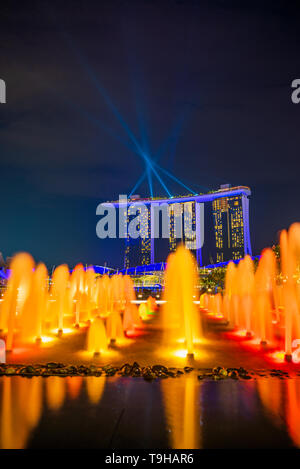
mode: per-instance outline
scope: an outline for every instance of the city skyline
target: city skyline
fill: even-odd
[[[184,243],[185,247],[193,253],[199,267],[241,259],[247,254],[252,255],[249,220],[249,198],[251,194],[250,188],[238,186],[232,187],[226,185],[213,192],[206,194],[197,194],[184,197],[176,197],[156,199],[141,199],[136,195],[133,201],[120,198],[119,202],[107,203],[102,206],[118,207],[121,214],[126,221],[126,229],[121,229],[128,234],[125,240],[124,269],[128,268],[164,262],[170,253],[175,251],[179,243]],[[139,237],[132,237],[130,231],[130,224],[134,221],[134,225],[139,217],[138,230]]]

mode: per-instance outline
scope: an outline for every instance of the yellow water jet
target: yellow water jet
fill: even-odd
[[[11,272],[7,287],[1,307],[1,317],[2,315],[1,323],[7,327],[6,351],[11,351],[13,347],[13,339],[16,326],[18,326],[18,319],[22,316],[24,304],[30,291],[34,266],[33,257],[26,253],[20,253],[15,256],[12,261],[10,266]]]
[[[164,299],[166,302],[163,307],[162,316],[162,324],[164,332],[164,341],[169,345],[174,346],[179,339],[184,337],[188,355],[193,355],[194,351],[194,343],[201,335],[201,331],[200,316],[193,301],[197,282],[197,269],[195,260],[191,252],[183,246],[179,246],[176,252],[169,255],[167,262],[167,266],[165,276],[165,284]]]
[[[95,355],[99,355],[103,351],[107,349],[107,339],[105,327],[102,318],[96,317],[93,321],[89,329],[88,334],[88,340],[87,347],[88,351]]]
[[[55,300],[55,315],[58,322],[58,335],[62,335],[63,331],[63,324],[64,312],[66,297],[66,293],[69,277],[69,270],[67,265],[59,265],[55,270],[53,274],[51,291],[52,295]]]

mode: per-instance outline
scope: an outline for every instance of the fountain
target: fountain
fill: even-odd
[[[68,265],[60,265],[54,270],[50,283],[50,291],[47,267],[42,263],[35,266],[33,258],[28,254],[22,253],[15,256],[11,263],[11,271],[6,290],[0,304],[0,328],[6,340],[4,352],[14,349],[14,339],[16,334],[19,344],[38,343],[50,341],[52,337],[46,337],[45,332],[51,333],[54,328],[57,332],[58,337],[62,337],[64,331],[68,333],[72,329],[64,329],[66,322],[71,320],[73,326],[79,330],[81,321],[85,321],[90,328],[88,336],[88,349],[96,355],[107,348],[107,340],[114,345],[116,340],[124,337],[123,331],[131,331],[142,325],[135,301],[136,300],[133,281],[129,276],[115,275],[111,277],[105,276],[96,278],[95,270],[91,267],[85,270],[81,264],[76,265],[70,276]]]
[[[22,316],[24,304],[27,298],[31,285],[33,274],[34,262],[32,257],[26,253],[20,253],[14,257],[11,263],[11,273],[1,307],[1,329],[7,330],[6,347],[6,351],[9,352],[13,349],[13,342],[15,330],[19,325],[19,321]]]
[[[138,310],[137,305],[133,303],[135,300],[135,294],[133,281],[130,277],[126,275],[123,279],[124,285],[124,299],[125,303],[123,321],[123,329],[126,333],[129,331],[133,330],[137,327],[141,326],[141,323]]]
[[[193,255],[182,245],[178,247],[175,253],[171,253],[168,258],[165,279],[165,283],[164,300],[167,302],[163,305],[162,316],[162,324],[164,332],[164,340],[168,345],[173,346],[183,339],[186,347],[188,356],[192,357],[194,354],[194,345],[196,341],[201,335],[200,317],[193,300],[195,295],[195,289],[197,282],[197,267]]]
[[[23,312],[20,321],[21,336],[22,342],[30,341],[35,339],[37,343],[41,343],[42,338],[44,319],[44,314],[45,314],[48,296],[47,285],[48,274],[46,266],[44,264],[40,263],[33,273],[31,285],[28,295],[24,303]]]
[[[264,249],[255,272],[254,265],[249,255],[240,260],[237,267],[232,261],[228,264],[225,277],[225,287],[223,295],[223,313],[237,333],[253,339],[264,347],[270,346],[280,348],[283,341],[285,361],[299,362],[300,312],[300,224],[296,223],[290,226],[289,231],[283,230],[280,235],[280,267],[274,252],[271,248]],[[205,313],[209,313],[216,316],[220,308],[215,305],[219,303],[218,295],[203,294],[200,298],[200,309]]]
[[[92,318],[93,310],[97,309],[96,308],[95,293],[95,272],[93,268],[94,267],[89,267],[86,269],[85,278],[85,282],[86,304],[86,320],[90,323]]]
[[[227,267],[225,279],[225,285],[224,302],[223,300],[224,306],[224,311],[225,317],[230,324],[233,320],[233,312],[236,308],[236,296],[237,274],[237,270],[235,265],[231,260]]]
[[[261,345],[265,346],[268,342],[272,342],[274,339],[274,335],[272,319],[272,310],[273,306],[272,297],[275,288],[276,264],[274,252],[270,248],[266,248],[262,253],[255,275],[255,293],[254,326],[256,334],[261,339]]]
[[[150,295],[145,303],[144,302],[140,304],[138,310],[138,314],[139,318],[146,322],[150,321],[154,318],[156,314],[158,309],[155,298],[151,297]]]
[[[161,326],[163,333],[163,342],[170,348],[177,349],[180,342],[184,344],[185,353],[191,358],[195,352],[195,345],[202,335],[200,314],[194,300],[197,296],[197,268],[195,260],[190,251],[182,245],[168,257],[162,308],[158,315],[156,300],[151,296],[137,308],[133,281],[129,276],[120,274],[97,276],[92,267],[85,268],[79,263],[70,274],[67,264],[56,267],[49,284],[47,268],[42,262],[36,266],[32,257],[25,253],[16,254],[11,263],[10,276],[0,306],[0,324],[7,351],[12,351],[16,345],[46,342],[53,339],[45,335],[55,329],[59,336],[83,325],[89,327],[87,338],[87,350],[94,355],[99,355],[126,335],[130,337],[135,336],[134,330],[147,327],[146,322],[151,320],[151,329]],[[281,263],[277,261],[273,250],[268,248],[263,251],[256,270],[252,258],[248,255],[237,263],[229,262],[226,273],[224,291],[213,294],[211,290],[200,296],[199,307],[209,321],[225,319],[236,334],[252,340],[247,342],[259,343],[264,351],[283,349],[286,361],[299,362],[299,351],[297,347],[300,335],[300,224],[293,224],[288,231],[282,230],[280,237]],[[72,329],[63,329],[72,324]]]
[[[122,320],[119,312],[114,308],[113,308],[110,313],[107,319],[107,335],[110,340],[110,345],[115,345],[117,341],[117,339],[121,339],[124,337]]]
[[[105,327],[102,318],[96,317],[93,321],[89,329],[88,334],[88,343],[87,348],[89,352],[93,352],[94,356],[99,356],[103,351],[107,349],[107,339]]]
[[[245,329],[247,337],[252,337],[253,332],[252,331],[253,309],[254,307],[254,267],[252,259],[248,254],[239,264],[238,271],[239,280],[240,284],[240,308],[243,313],[241,320],[242,326]]]
[[[299,298],[299,289],[300,275],[299,271],[300,261],[300,223],[295,223],[290,227],[289,232],[283,231],[280,237],[281,267],[283,279],[283,301],[285,324],[285,358],[288,362],[292,360],[292,344],[294,339],[299,339],[300,335]]]
[[[82,264],[75,265],[75,267],[71,275],[70,286],[70,294],[72,299],[75,303],[75,328],[79,329],[80,325],[80,315],[82,299],[82,295],[84,290],[84,269]]]

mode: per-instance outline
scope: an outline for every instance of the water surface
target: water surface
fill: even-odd
[[[300,379],[261,378],[248,381],[198,381],[195,373],[187,376],[148,383],[141,378],[70,377],[66,378],[55,377],[43,378],[0,377],[0,448],[6,448],[151,448],[261,448],[300,447]]]

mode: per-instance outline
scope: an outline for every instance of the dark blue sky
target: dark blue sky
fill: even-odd
[[[300,106],[291,103],[291,81],[300,77],[300,47],[299,10],[282,1],[271,2],[139,0],[73,1],[10,2],[1,8],[0,27],[0,77],[7,83],[7,104],[0,105],[1,215],[0,248],[5,257],[24,249],[48,264],[85,262],[121,266],[123,262],[123,243],[118,241],[102,241],[96,238],[96,207],[99,202],[117,198],[120,193],[129,193],[143,170],[143,161],[132,151],[128,136],[109,105],[110,100],[139,139],[148,141],[150,155],[154,158],[164,141],[168,142],[159,158],[160,163],[197,191],[211,190],[226,182],[236,185],[249,185],[253,192],[251,199],[251,235],[255,254],[276,240],[278,230],[299,219],[299,188]],[[173,193],[184,193],[181,188],[165,179]],[[137,191],[143,195],[150,195],[145,184]],[[157,183],[154,188],[157,195],[164,193]]]

